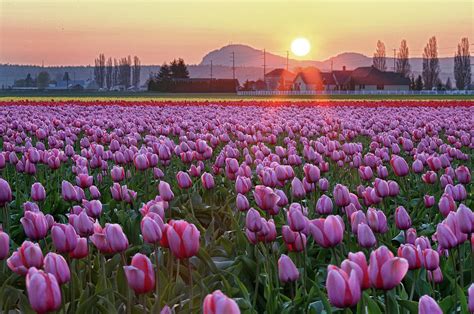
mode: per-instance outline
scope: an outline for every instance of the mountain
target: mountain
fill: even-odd
[[[232,63],[232,53],[234,53],[235,61],[235,76],[242,83],[246,80],[255,80],[263,78],[263,51],[244,44],[232,44],[212,51],[206,54],[198,65],[187,65],[191,77],[211,77],[211,59],[213,64],[212,73],[214,78],[233,78]],[[84,80],[93,78],[93,67],[86,66],[45,67],[25,65],[0,65],[0,86],[11,86],[16,79],[25,78],[28,72],[34,77],[44,70],[49,72],[52,79],[61,80],[65,71],[69,72],[71,79]],[[289,59],[289,69],[294,71],[298,67],[314,66],[323,71],[340,70],[345,66],[349,70],[364,66],[371,66],[372,58],[356,52],[345,52],[322,61]],[[286,67],[286,56],[282,56],[266,51],[265,56],[267,73],[273,69]],[[453,70],[454,66],[454,57],[440,58],[440,78],[444,83],[449,76],[454,84]],[[158,72],[160,67],[156,65],[143,65],[141,71],[141,84],[144,84],[151,74]],[[416,76],[422,73],[422,58],[410,58],[412,73]],[[393,58],[386,58],[387,70],[393,70]],[[471,57],[471,64],[474,64],[474,57]]]

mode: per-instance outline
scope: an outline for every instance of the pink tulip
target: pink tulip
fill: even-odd
[[[149,258],[142,254],[138,253],[133,256],[130,266],[123,266],[124,270],[127,280],[129,286],[138,294],[142,294],[150,292],[154,290],[155,286],[155,272],[152,264]]]
[[[93,185],[89,187],[89,191],[92,199],[99,199],[101,196],[100,192],[96,186]]]
[[[180,171],[179,171],[176,176],[177,181],[180,189],[187,189],[191,187],[192,187],[192,181],[188,174],[186,172]]]
[[[472,313],[474,313],[474,283],[472,283],[469,288],[468,291],[468,310]]]
[[[390,161],[391,166],[395,174],[399,177],[403,177],[409,174],[409,167],[407,163],[404,158],[401,157],[396,155],[393,155]]]
[[[52,227],[51,232],[52,241],[54,246],[59,253],[67,253],[72,252],[76,248],[77,244],[78,237],[76,232],[73,226],[69,224],[57,224]]]
[[[301,252],[305,249],[307,240],[306,235],[303,233],[295,232],[291,230],[289,226],[285,225],[282,228],[282,237],[287,247],[290,252]]]
[[[468,234],[473,233],[474,231],[474,214],[471,209],[464,205],[465,204],[460,204],[456,212],[456,217],[457,223],[461,232]]]
[[[318,185],[319,189],[324,192],[328,190],[329,186],[329,181],[325,178],[321,178],[320,180],[319,178]]]
[[[140,225],[143,238],[145,242],[153,244],[157,243],[161,240],[162,236],[162,232],[164,228],[164,224],[161,218],[158,214],[148,213],[142,220]]]
[[[400,190],[399,186],[397,182],[392,180],[390,180],[386,182],[388,182],[389,192],[389,196],[393,197],[398,195],[400,191]]]
[[[102,202],[101,204],[100,200],[93,200],[89,201],[87,200],[83,200],[82,203],[86,211],[87,215],[94,218],[98,218],[101,215],[102,211]]]
[[[420,298],[419,302],[418,311],[419,314],[443,314],[443,312],[440,307],[434,299],[427,295],[425,295]]]
[[[31,186],[31,197],[33,201],[37,202],[44,201],[46,198],[46,193],[45,189],[41,183],[37,182]]]
[[[123,168],[119,166],[113,166],[113,167],[110,173],[113,181],[115,182],[119,182],[125,179],[125,173],[124,168]]]
[[[432,249],[428,248],[429,249],[424,249],[422,252],[423,261],[423,265],[427,270],[432,271],[438,268],[439,266],[439,253],[436,251]]]
[[[395,223],[398,229],[402,230],[406,230],[410,228],[411,226],[411,219],[408,213],[404,207],[400,206],[396,208],[395,213]]]
[[[416,229],[412,228],[409,228],[409,229],[405,231],[405,243],[414,244],[415,244],[416,238],[417,238],[417,234]]]
[[[253,195],[254,195],[255,201],[258,207],[265,211],[267,211],[271,214],[278,213],[278,206],[277,204],[280,198],[271,188],[261,185],[257,185],[255,188]]]
[[[240,176],[241,175],[237,176],[235,183],[235,188],[236,192],[244,195],[248,193],[251,189],[252,188],[252,184],[251,180],[248,177]]]
[[[90,187],[93,183],[93,177],[88,175],[89,174],[84,174],[80,173],[76,178],[76,184],[82,188],[86,188]]]
[[[45,256],[44,261],[44,270],[48,273],[53,274],[56,278],[59,284],[61,285],[69,281],[71,276],[69,266],[63,256],[55,253],[50,252]]]
[[[455,169],[455,171],[456,179],[462,184],[469,184],[471,180],[471,174],[469,168],[463,165],[460,166]]]
[[[407,260],[403,258],[395,258],[386,246],[382,246],[372,252],[370,256],[370,262],[368,267],[369,277],[372,286],[378,289],[390,290],[397,286],[406,275],[409,266]]]
[[[9,183],[5,180],[1,178],[0,179],[0,207],[3,206],[5,206],[5,204],[11,202],[12,200],[12,192]]]
[[[398,257],[405,258],[407,261],[409,266],[409,270],[412,270],[421,268],[422,264],[422,257],[423,259],[422,253],[419,247],[418,248],[411,244],[403,244],[399,247],[398,252]]]
[[[366,216],[362,210],[360,210],[351,214],[350,219],[351,226],[351,230],[353,234],[357,234],[358,232],[358,228],[359,224],[367,224],[367,220]]]
[[[330,265],[328,268],[328,272],[326,282],[326,289],[328,293],[328,297],[331,304],[339,308],[353,307],[358,303],[361,297],[361,288],[359,280],[356,271],[352,270],[349,275],[343,270],[336,267],[337,266]]]
[[[341,207],[342,207],[346,206],[350,204],[350,200],[349,191],[347,187],[338,183],[334,188],[333,195],[335,200],[336,206]]]
[[[414,161],[412,165],[412,169],[414,173],[422,173],[424,169],[424,166],[422,161],[418,159]]]
[[[61,291],[57,280],[54,275],[32,267],[29,270],[26,279],[26,287],[29,301],[32,309],[38,313],[45,313],[58,310],[61,306]]]
[[[21,246],[7,260],[7,264],[10,269],[14,272],[21,275],[26,275],[29,268],[34,267],[41,268],[43,264],[43,255],[39,244],[33,243],[29,241],[24,241]]]
[[[388,231],[388,230],[387,220],[385,215],[382,210],[377,210],[374,208],[368,208],[366,215],[368,224],[375,233],[384,233]]]
[[[435,205],[435,200],[434,196],[426,195],[424,197],[424,204],[426,208],[430,208]]]
[[[298,270],[292,260],[287,255],[283,254],[279,257],[278,264],[278,268],[279,280],[283,283],[291,282],[296,281],[299,277],[300,275]]]
[[[443,249],[447,249],[448,250],[453,248],[457,246],[458,244],[458,240],[454,231],[445,223],[439,223],[437,226],[436,234],[436,238],[439,244]]]
[[[8,234],[4,232],[0,229],[0,261],[4,260],[5,258],[9,256],[10,243],[10,239]]]
[[[362,247],[366,248],[370,248],[376,245],[377,241],[373,232],[371,228],[366,224],[363,223],[358,225],[358,229],[357,234],[358,244]]]
[[[106,224],[104,231],[105,234],[109,245],[113,252],[118,253],[118,252],[122,252],[128,248],[129,244],[128,240],[126,236],[123,232],[121,226],[118,224]]]
[[[133,161],[136,169],[142,171],[143,171],[149,168],[150,166],[149,162],[145,154],[137,154],[134,159]]]
[[[69,256],[74,259],[81,259],[87,257],[89,253],[89,249],[88,245],[87,240],[86,238],[78,238],[76,247],[73,251],[69,253]]]
[[[247,211],[246,218],[246,228],[252,232],[258,232],[261,230],[262,226],[261,221],[261,217],[259,212],[253,208],[251,208]]]
[[[298,199],[303,198],[306,194],[306,190],[305,192],[304,186],[301,180],[296,177],[292,179],[291,186],[291,193],[293,197]]]
[[[200,233],[194,224],[191,224],[183,220],[178,220],[172,222],[166,232],[169,245],[171,251],[176,258],[181,259],[188,258],[196,255],[199,250],[200,244]]]
[[[360,268],[363,274],[363,278],[364,279],[360,280],[362,290],[367,290],[370,286],[370,284],[368,272],[368,267],[366,258],[364,253],[363,252],[359,252],[353,253],[349,252],[348,259],[352,262],[356,263]]]
[[[76,190],[72,184],[70,182],[63,180],[61,186],[61,190],[62,196],[64,200],[69,202],[78,200],[77,199],[77,194]]]
[[[228,297],[219,290],[215,290],[212,294],[208,294],[204,299],[203,304],[203,314],[239,314],[240,310],[236,302],[232,299]]]
[[[454,200],[451,195],[447,194],[443,194],[439,201],[438,206],[441,213],[444,217],[447,217],[450,212],[456,210],[456,204]]]
[[[68,218],[69,224],[71,224],[79,235],[85,237],[91,235],[94,231],[94,222],[92,218],[87,215],[85,211],[83,211],[78,215],[74,214],[70,214]]]
[[[374,188],[377,195],[382,198],[386,197],[390,195],[389,185],[387,181],[377,178],[374,183]]]
[[[443,280],[443,275],[441,270],[439,267],[433,271],[428,271],[428,280],[435,283],[441,283]]]
[[[204,172],[201,177],[201,182],[204,189],[209,190],[213,189],[215,185],[213,176],[210,173]]]
[[[299,232],[303,231],[306,227],[306,222],[305,217],[302,212],[301,207],[298,203],[293,203],[290,207],[287,214],[288,225],[289,225],[292,231]],[[293,205],[297,205],[298,206],[293,206]]]
[[[316,219],[310,221],[310,231],[313,237],[318,244],[324,248],[333,247],[337,245],[342,242],[344,229],[344,224],[342,218],[339,216],[329,215],[326,219],[322,218]]]
[[[367,166],[360,166],[358,170],[359,175],[362,180],[367,181],[371,180],[371,179],[373,176],[373,172],[371,168]]]
[[[240,211],[247,211],[250,207],[248,199],[243,195],[239,193],[236,198],[236,208]]]
[[[24,231],[28,238],[35,240],[41,239],[45,237],[47,233],[48,229],[48,224],[44,215],[42,212],[38,212],[26,211],[23,216],[20,220],[23,227]]]
[[[170,201],[174,199],[174,195],[169,184],[168,183],[164,181],[160,181],[158,188],[160,197],[165,201],[169,202]]]
[[[324,214],[329,214],[332,212],[333,208],[333,204],[331,198],[325,195],[322,195],[318,200],[316,206],[316,210],[319,214],[323,215]]]

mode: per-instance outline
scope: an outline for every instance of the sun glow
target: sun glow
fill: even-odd
[[[311,48],[309,41],[305,38],[297,38],[293,40],[291,44],[291,51],[297,56],[304,56],[308,54]]]

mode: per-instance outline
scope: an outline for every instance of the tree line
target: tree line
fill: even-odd
[[[435,88],[439,89],[444,88],[449,89],[453,88],[449,77],[444,86],[439,77],[440,71],[437,41],[435,35],[428,40],[423,52],[422,74],[415,79],[413,75],[411,77],[411,88],[414,90],[420,90],[424,89],[429,90]],[[461,39],[454,57],[454,76],[456,88],[460,90],[469,89],[471,82],[471,71],[469,42],[467,37]],[[396,56],[395,65],[395,71],[404,77],[409,77],[411,72],[409,60],[409,51],[406,40],[402,40]],[[387,71],[386,60],[386,52],[384,43],[378,40],[373,58],[373,66],[381,71]]]
[[[140,82],[141,62],[138,56],[134,56],[132,61],[131,56],[124,57],[118,59],[110,57],[107,60],[105,56],[102,52],[94,61],[94,79],[99,88],[111,89],[115,86],[122,86],[126,89],[132,86],[138,89]]]
[[[164,63],[160,68],[159,72],[155,75],[151,75],[148,81],[148,90],[164,92],[169,92],[173,91],[174,84],[174,80],[179,79],[185,79],[189,78],[189,72],[183,58],[179,58],[175,59],[169,63]]]

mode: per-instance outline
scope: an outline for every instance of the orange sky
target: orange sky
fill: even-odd
[[[230,43],[241,43],[283,55],[295,37],[307,37],[313,47],[306,59],[321,60],[342,52],[352,51],[372,55],[378,38],[384,40],[389,55],[392,49],[398,47],[401,39],[407,39],[412,56],[419,56],[429,36],[437,35],[440,56],[452,56],[461,37],[468,36],[474,44],[474,2],[453,0],[438,1],[416,0],[400,0],[396,1],[374,0],[357,1],[261,0],[257,1],[243,0],[170,1],[156,0],[119,1],[113,0],[0,0],[0,63],[40,64],[44,60],[45,65],[66,65],[91,64],[98,53],[118,57],[130,54],[140,56],[143,64],[160,64],[178,56],[182,57],[189,63],[199,63],[205,53]]]

